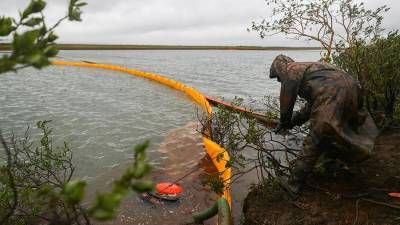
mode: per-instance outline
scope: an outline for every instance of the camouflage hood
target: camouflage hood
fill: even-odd
[[[287,72],[288,64],[293,62],[295,61],[291,58],[287,56],[283,55],[280,55],[276,57],[273,62],[270,69],[270,78],[277,78],[278,81],[285,80],[286,80],[287,76]]]

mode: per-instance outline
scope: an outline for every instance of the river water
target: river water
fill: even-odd
[[[20,70],[17,74],[11,73],[0,75],[0,127],[8,137],[13,131],[16,135],[22,135],[28,125],[34,127],[37,120],[52,120],[51,125],[54,129],[56,145],[67,140],[74,154],[74,162],[77,168],[75,176],[88,180],[92,190],[106,190],[131,160],[133,146],[148,139],[152,143],[148,153],[150,161],[154,166],[153,179],[157,181],[176,179],[200,163],[204,155],[201,143],[201,137],[196,133],[197,107],[185,95],[150,81],[117,72],[83,68],[51,66],[41,71],[30,69]],[[268,79],[269,67],[274,57],[283,53],[299,61],[316,61],[320,57],[318,51],[290,51],[286,52],[266,51],[201,51],[147,50],[145,51],[63,51],[58,55],[64,59],[82,60],[123,66],[160,74],[193,87],[206,95],[224,98],[229,101],[236,96],[258,100],[265,95],[278,96],[280,84],[273,80]],[[117,224],[178,224],[189,218],[192,210],[198,210],[210,205],[215,198],[196,179],[199,174],[195,174],[182,184],[187,190],[179,205],[159,206],[146,205],[139,197],[131,196],[121,209]],[[243,182],[243,187],[234,189],[233,193],[235,214],[240,215],[240,206],[249,182]],[[166,223],[167,218],[176,218]],[[33,130],[33,137],[38,134]]]

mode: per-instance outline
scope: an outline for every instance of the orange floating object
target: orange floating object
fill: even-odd
[[[176,195],[182,193],[183,190],[181,186],[176,184],[165,182],[167,183],[158,183],[156,186],[156,190],[159,194],[170,195]]]
[[[397,198],[400,198],[400,193],[389,193],[389,196]]]

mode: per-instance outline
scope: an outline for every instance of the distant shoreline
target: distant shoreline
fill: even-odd
[[[320,50],[320,47],[286,47],[282,46],[272,47],[250,46],[202,46],[168,45],[114,45],[80,44],[60,44],[56,46],[61,50],[252,50],[265,51],[286,50],[290,51],[291,50]],[[0,50],[11,50],[11,45],[9,44],[0,44]]]

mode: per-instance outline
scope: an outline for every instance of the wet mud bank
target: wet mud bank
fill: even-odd
[[[389,192],[400,192],[400,129],[386,129],[379,137],[375,145],[375,156],[360,165],[346,167],[327,173],[313,174],[309,179],[301,197],[295,201],[291,201],[283,191],[276,185],[270,185],[258,186],[251,190],[245,200],[243,209],[245,225],[360,225],[368,224],[385,225],[400,225],[400,200],[389,196]]]

